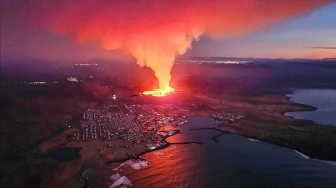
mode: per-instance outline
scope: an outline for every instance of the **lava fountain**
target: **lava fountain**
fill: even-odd
[[[168,88],[164,90],[159,89],[155,89],[146,91],[143,92],[144,95],[150,95],[158,97],[162,97],[172,93],[176,90],[175,89],[168,86]]]

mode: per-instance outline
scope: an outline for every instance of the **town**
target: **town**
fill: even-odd
[[[119,105],[119,104],[114,97],[115,103],[98,107],[93,107],[88,109],[84,112],[77,131],[67,135],[67,140],[79,140],[86,141],[99,139],[103,141],[109,141],[113,139],[120,139],[134,144],[139,143],[148,144],[148,148],[153,149],[153,143],[157,143],[155,147],[163,145],[162,137],[174,134],[178,127],[187,122],[186,117],[191,116],[188,112],[197,110],[199,106],[195,105],[184,106],[169,104],[160,104],[156,105],[152,104],[127,104]],[[245,116],[226,113],[213,113],[209,116],[220,121],[223,121],[224,125],[243,118]],[[112,147],[111,143],[109,146]]]
[[[90,108],[83,113],[83,117],[80,123],[79,131],[68,135],[67,139],[78,140],[87,140],[100,139],[104,141],[116,138],[134,142],[134,143],[145,142],[149,140],[155,141],[160,139],[156,133],[160,130],[168,131],[185,123],[185,116],[179,115],[175,112],[183,112],[184,109],[169,104],[159,105],[128,105],[124,104],[124,110],[120,109],[119,105],[113,105]],[[162,114],[157,112],[158,110],[168,112],[172,113]]]

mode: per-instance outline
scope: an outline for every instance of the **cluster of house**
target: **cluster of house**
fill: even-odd
[[[178,115],[174,113],[175,108],[171,105],[125,105],[127,112],[127,114],[121,110],[114,110],[116,109],[121,109],[115,105],[108,106],[102,106],[88,109],[83,113],[83,117],[80,123],[80,127],[79,131],[68,135],[68,139],[77,140],[96,140],[94,139],[110,140],[116,137],[127,141],[140,142],[145,142],[149,140],[155,141],[159,139],[158,135],[154,134],[162,127],[168,125],[176,126],[186,123],[185,116]],[[157,112],[158,111],[166,110],[170,112],[165,115]],[[141,114],[138,112],[146,112]]]
[[[215,113],[211,114],[212,115],[210,116],[214,118],[221,121],[225,121],[232,122],[243,118],[245,116],[241,115],[237,115],[229,113]]]

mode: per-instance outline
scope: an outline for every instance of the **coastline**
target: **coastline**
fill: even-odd
[[[284,95],[286,96],[287,100],[295,105],[302,107],[301,109],[297,110],[292,110],[282,111],[281,113],[282,115],[296,119],[295,117],[290,116],[286,115],[286,113],[293,112],[300,112],[311,111],[315,111],[319,109],[320,108],[311,105],[300,103],[295,102],[291,100],[292,97],[288,95],[292,95],[294,93],[294,89],[289,91],[291,91],[291,93],[289,94]],[[310,121],[312,120],[308,120],[306,121]]]
[[[285,138],[279,137],[279,130],[283,131],[284,128],[290,135],[303,134],[308,134],[316,127],[326,129],[309,120],[298,120],[283,114],[289,111],[299,111],[316,110],[314,107],[302,104],[297,104],[289,100],[289,96],[284,95],[271,96],[266,103],[262,103],[260,109],[254,106],[258,101],[251,103],[251,107],[246,109],[244,105],[238,105],[240,101],[227,101],[224,105],[219,103],[220,101],[214,99],[210,102],[207,98],[201,102],[207,102],[209,107],[218,104],[214,110],[203,109],[196,111],[186,113],[186,117],[201,116],[206,117],[210,117],[211,113],[218,111],[231,112],[240,114],[241,109],[243,115],[247,114],[244,118],[230,123],[224,126],[219,125],[215,128],[210,128],[221,132],[213,139],[216,143],[217,137],[227,133],[240,135],[245,137],[270,143],[290,149],[296,150],[308,156],[312,159],[331,160],[336,160],[333,155],[320,153],[318,150],[307,150],[299,141],[296,145],[297,138]],[[60,170],[56,170],[55,174],[58,175],[63,171],[69,168],[72,168],[80,170],[76,177],[84,180],[84,187],[89,186],[82,174],[85,170],[93,166],[102,165],[111,165],[114,163],[124,162],[135,159],[144,160],[140,157],[147,153],[160,150],[168,147],[173,144],[194,144],[192,143],[169,143],[166,139],[171,136],[182,133],[176,129],[172,135],[160,136],[164,144],[150,150],[145,145],[146,143],[137,144],[132,150],[122,147],[117,147],[114,142],[124,145],[130,145],[122,140],[114,141],[101,141],[95,140],[91,141],[69,142],[65,139],[65,132],[58,135],[50,140],[52,144],[46,142],[41,145],[44,151],[48,150],[54,146],[83,147],[80,160],[68,162],[66,165],[61,164]],[[97,150],[103,147],[108,148],[108,152],[117,151],[117,155],[113,154],[107,158],[105,155],[97,153]],[[80,180],[74,178],[70,179],[71,185]],[[58,183],[51,181],[47,184],[57,187]],[[112,148],[107,147],[108,143],[112,143],[116,146]],[[269,116],[263,116],[265,109]],[[75,167],[71,167],[70,163],[76,163]],[[259,116],[263,118],[258,119],[254,118]],[[269,118],[269,122],[263,120]],[[128,156],[128,151],[132,151],[129,155]],[[270,124],[272,129],[268,129]],[[231,108],[231,105],[237,105]],[[153,145],[157,142],[151,142]],[[244,104],[247,102],[243,101]],[[70,172],[65,174],[70,174]],[[69,185],[69,183],[64,184]]]
[[[288,147],[288,145],[286,146],[279,144],[266,140],[262,140],[256,137],[250,137],[246,135],[240,133],[236,131],[232,131],[232,129],[218,128],[203,128],[189,129],[193,131],[202,130],[215,130],[220,132],[222,133],[216,134],[216,135],[212,137],[212,140],[216,142],[221,142],[216,138],[226,134],[233,134],[245,137],[251,141],[261,141],[276,145],[277,146],[286,148],[292,150],[301,156],[302,158],[310,160],[315,160],[331,164],[332,165],[336,165],[336,160],[325,160],[316,158],[316,159],[309,156],[303,153],[298,151],[297,148]]]
[[[303,159],[320,161],[332,165],[336,165],[336,161],[325,160],[315,159],[308,156],[291,147],[286,146],[282,145],[266,140],[262,140],[256,137],[250,137],[246,135],[242,134],[230,127],[205,127],[203,128],[193,128],[189,129],[190,131],[215,130],[220,132],[220,133],[215,135],[212,137],[213,141],[217,142],[221,142],[216,138],[226,134],[234,134],[245,137],[251,141],[261,141],[273,144],[276,146],[283,147],[291,150],[299,155],[299,157],[303,158]],[[167,144],[152,150],[144,152],[138,155],[137,158],[129,158],[122,161],[109,161],[108,165],[113,163],[116,162],[126,162],[130,160],[135,159],[145,160],[140,157],[141,155],[154,151],[160,150],[168,147],[173,144],[180,144],[178,143],[170,143],[165,140],[167,138],[171,136],[167,136],[163,138],[164,140]],[[172,136],[176,134],[180,134],[181,132],[180,131],[176,133],[171,135]],[[190,143],[185,143],[187,144],[196,143],[194,142],[188,142]]]
[[[163,144],[159,146],[154,149],[143,151],[137,154],[133,155],[129,155],[125,158],[116,160],[106,160],[108,161],[104,162],[104,165],[108,165],[117,162],[125,162],[129,160],[136,159],[144,160],[140,158],[141,156],[147,153],[163,149],[164,148],[166,148],[172,144],[175,144],[173,143],[168,143],[170,142],[166,141],[166,138],[173,136],[177,134],[179,134],[182,132],[179,130],[174,130],[174,133],[170,135],[167,134],[166,136],[159,135],[164,143],[165,144]]]
[[[228,127],[222,126],[221,127],[220,124],[216,126],[218,127],[212,128],[194,128],[189,130],[198,130],[207,129],[219,131],[220,133],[212,138],[215,142],[218,142],[217,137],[218,137],[224,134],[234,134],[239,135],[245,137],[254,141],[262,141],[277,145],[278,146],[287,148],[298,152],[299,153],[308,157],[312,160],[318,160],[328,162],[326,161],[336,162],[336,158],[331,160],[319,158],[315,158],[307,154],[299,148],[290,146],[289,143],[283,143],[275,142],[271,140],[267,139],[264,139],[246,134],[242,133],[241,133],[232,127]],[[165,139],[173,135],[180,134],[180,130],[175,130],[173,131],[178,131],[173,134],[169,136],[160,136],[165,143],[165,144],[152,150],[143,151],[135,156],[129,156],[126,158],[121,159],[117,160],[110,160],[105,163],[106,164],[110,164],[116,162],[125,162],[129,160],[136,159],[141,159],[141,157],[140,156],[150,152],[160,150],[168,147],[173,144],[191,144],[196,142],[180,143],[170,143]],[[292,110],[284,111],[280,112],[283,116],[288,117],[294,120],[295,121],[305,121],[313,124],[318,124],[316,123],[310,120],[302,120],[294,118],[295,117],[286,116],[285,113],[290,112],[310,111],[314,111],[319,109],[315,107],[310,105],[296,103],[288,99],[290,99],[291,98],[287,96],[289,95],[285,95],[288,101],[293,105],[300,108],[299,110],[292,108]],[[292,129],[292,130],[297,131],[299,130]],[[193,116],[188,116],[191,117],[195,117]],[[322,126],[324,125],[319,125],[319,124],[317,125]],[[195,143],[198,144],[202,144],[200,143]],[[206,117],[208,116],[203,116]]]
[[[127,157],[120,159],[113,160],[109,160],[105,161],[102,165],[107,165],[111,166],[116,163],[123,163],[132,160],[139,160],[146,161],[146,159],[141,158],[141,156],[146,154],[152,152],[158,151],[168,147],[172,145],[179,144],[197,144],[201,145],[203,143],[197,142],[180,142],[172,143],[167,141],[166,139],[175,135],[183,133],[180,131],[182,130],[174,130],[173,129],[174,133],[165,136],[161,135],[159,135],[164,143],[154,149],[143,151],[137,154],[133,155],[127,155]],[[86,188],[91,186],[89,182],[89,178],[83,176],[83,173],[89,168],[93,167],[94,166],[89,166],[91,167],[83,168],[80,172],[80,178],[82,178],[84,182],[84,184],[82,187],[82,188]]]
[[[316,152],[312,151],[308,152],[304,147],[296,145],[292,145],[287,139],[287,142],[282,140],[269,138],[265,138],[251,134],[241,132],[234,127],[237,125],[231,125],[227,126],[219,126],[213,130],[218,130],[224,134],[227,133],[235,134],[249,138],[254,140],[258,140],[270,143],[282,147],[288,148],[298,152],[308,157],[312,160],[318,160],[328,162],[326,161],[336,162],[336,156],[331,154],[332,155],[327,155],[321,154],[317,150]],[[289,125],[285,123],[280,123],[280,125],[289,129],[295,132],[310,133],[311,130],[307,129],[307,131],[305,127],[296,128],[302,125],[309,126],[317,127],[323,129],[331,128],[336,130],[336,128],[322,125],[311,120],[303,119],[297,119],[293,117],[287,115],[284,113],[291,112],[299,112],[312,111],[316,111],[318,108],[310,105],[297,103],[289,99],[292,98],[286,94],[284,96],[289,103],[291,107],[285,110],[281,110],[280,113],[284,118],[290,118],[293,123]],[[237,124],[239,125],[239,121]],[[282,122],[282,120],[279,121]]]
[[[310,108],[304,111],[300,110],[296,111],[288,111],[283,114],[296,119],[304,120],[308,120],[320,125],[329,126],[336,126],[336,119],[334,115],[336,112],[336,103],[334,102],[336,99],[335,94],[336,96],[336,89],[323,89],[305,88],[303,89],[293,89],[293,94],[287,95],[290,101],[296,104],[304,105],[308,105]]]

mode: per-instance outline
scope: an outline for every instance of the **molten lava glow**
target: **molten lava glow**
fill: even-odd
[[[176,90],[175,89],[168,86],[168,88],[163,90],[157,89],[146,91],[143,92],[144,95],[150,95],[158,97],[162,97],[172,93]]]
[[[217,38],[224,38],[234,37],[260,30],[275,23],[313,10],[334,0],[242,0],[238,1],[234,0],[122,0],[81,0],[79,4],[77,0],[26,0],[22,5],[22,19],[30,24],[43,26],[57,33],[74,37],[79,43],[88,42],[95,43],[107,50],[122,49],[130,53],[141,67],[146,66],[152,69],[159,83],[158,89],[150,92],[157,96],[163,96],[170,92],[169,83],[171,79],[171,72],[176,56],[183,54],[191,47],[192,41],[196,40],[202,35]]]

